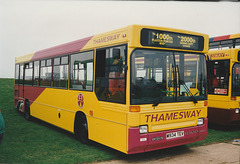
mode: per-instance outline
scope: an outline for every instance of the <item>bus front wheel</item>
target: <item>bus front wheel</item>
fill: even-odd
[[[77,138],[82,142],[80,143],[87,144],[89,143],[88,134],[88,127],[87,120],[85,115],[81,115],[76,122],[76,131],[75,131]]]

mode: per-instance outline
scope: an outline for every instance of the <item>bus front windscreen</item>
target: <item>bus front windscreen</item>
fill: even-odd
[[[138,49],[133,52],[131,59],[131,105],[144,104],[152,104],[155,106],[159,104],[159,103],[174,102],[192,101],[195,103],[199,100],[207,100],[206,89],[206,63],[205,56],[201,54],[168,51],[152,50],[146,50]]]

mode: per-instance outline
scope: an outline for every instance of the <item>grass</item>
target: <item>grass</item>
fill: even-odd
[[[0,108],[4,117],[6,126],[3,142],[0,146],[0,163],[87,163],[117,159],[122,159],[130,161],[133,160],[143,160],[156,158],[159,154],[163,154],[167,155],[176,153],[177,152],[183,152],[182,148],[173,148],[167,149],[146,153],[144,156],[140,154],[128,156],[112,149],[94,142],[90,145],[84,145],[74,138],[74,135],[44,122],[34,119],[32,122],[26,121],[21,113],[16,111],[14,107],[14,89],[13,87],[14,83],[13,79],[0,79]],[[228,130],[209,129],[206,140],[190,144],[187,147],[197,146],[221,142],[228,142],[236,138],[240,138],[240,129]],[[188,151],[184,147],[184,151]]]

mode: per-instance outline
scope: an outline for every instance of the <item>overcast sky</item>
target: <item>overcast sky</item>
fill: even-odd
[[[60,1],[56,0],[48,1],[26,1],[0,0],[0,78],[12,78],[14,75],[14,64],[15,56],[20,56],[57,45],[76,40],[89,36],[127,26],[133,24],[138,24],[160,26],[189,30],[209,34],[210,37],[229,34],[240,33],[240,2],[198,2],[140,1]]]

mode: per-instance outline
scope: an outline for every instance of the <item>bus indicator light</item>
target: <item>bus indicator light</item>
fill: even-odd
[[[208,106],[208,101],[204,101],[204,106]]]
[[[84,98],[82,94],[83,93],[79,93],[77,100],[77,101],[79,108],[82,108],[84,104]]]
[[[129,111],[132,112],[140,112],[140,106],[130,106]]]
[[[236,100],[236,97],[234,96],[230,98],[232,99],[230,100]]]
[[[90,110],[89,113],[92,117],[93,115],[93,110]]]

